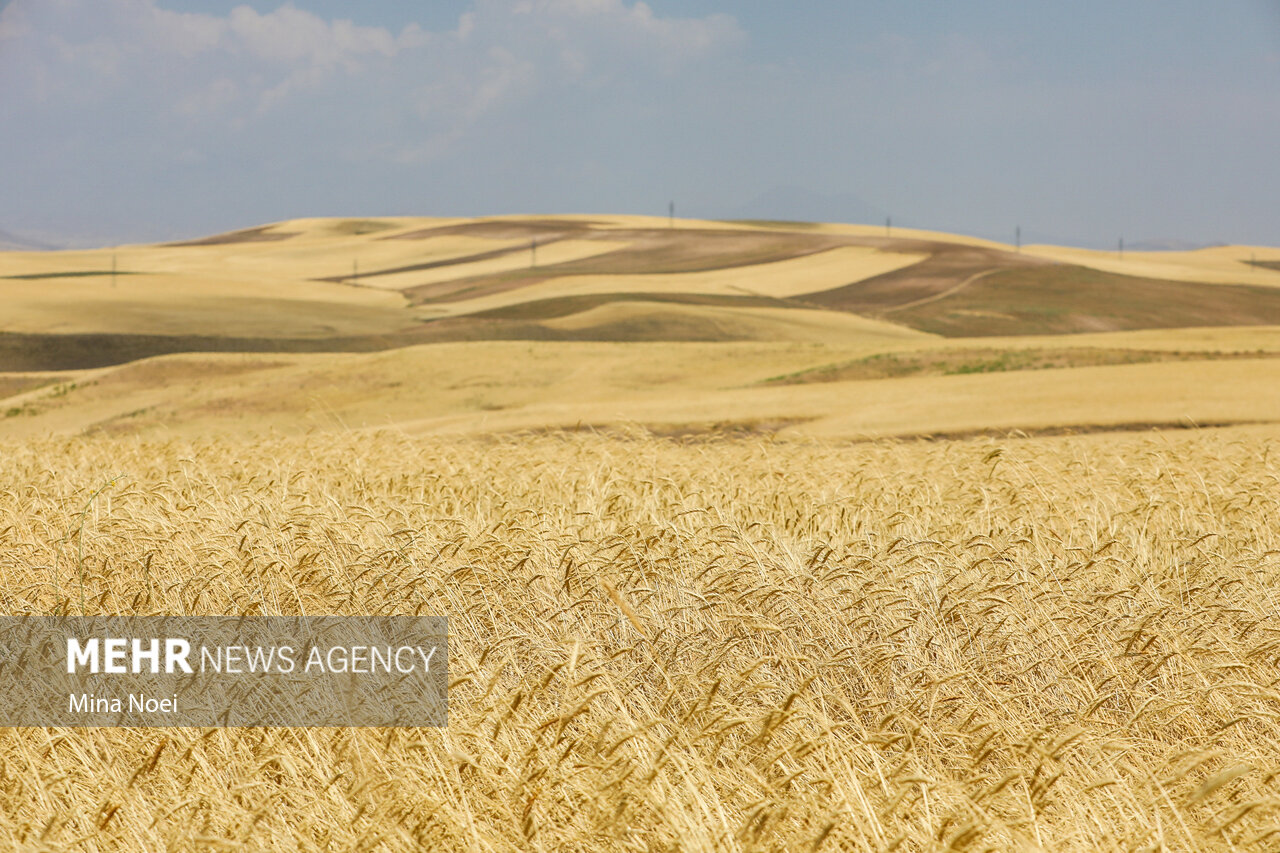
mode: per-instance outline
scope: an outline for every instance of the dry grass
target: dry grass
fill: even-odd
[[[1223,246],[1187,251],[1124,252],[1123,258],[1113,251],[1101,251],[1053,246],[1029,246],[1022,249],[1026,254],[1122,275],[1147,277],[1178,281],[1275,286],[1280,285],[1280,276],[1274,268],[1268,268],[1265,264],[1280,259],[1280,252],[1271,247]],[[1261,266],[1251,265],[1250,260],[1266,262]]]
[[[970,347],[877,354],[850,361],[830,364],[796,373],[767,378],[764,384],[781,385],[919,376],[958,375],[1029,370],[1065,369],[1074,367],[1118,365],[1173,361],[1252,359],[1276,355],[1260,350],[1249,352],[1226,352],[1206,350],[1150,350],[1078,346],[1055,348],[994,348]]]
[[[749,440],[689,446],[648,437],[550,436],[481,441],[328,434],[261,441],[32,440],[0,451],[0,570],[8,609],[61,607],[181,613],[409,611],[432,607],[450,616],[451,703],[448,729],[4,730],[0,735],[0,848],[30,850],[613,850],[1275,850],[1280,827],[1280,628],[1275,617],[1280,589],[1280,440],[1257,431],[842,446]],[[86,505],[82,564],[69,537]]]
[[[1182,426],[1280,422],[1280,371],[1275,330],[1211,330],[1202,335],[1140,334],[1082,336],[1079,343],[1101,349],[1227,353],[1260,348],[1258,356],[892,378],[798,384],[764,384],[772,377],[798,374],[882,354],[881,362],[935,358],[954,367],[987,362],[990,339],[964,342],[887,335],[849,323],[843,344],[755,343],[477,342],[427,345],[366,354],[223,354],[170,356],[97,370],[69,372],[58,381],[77,385],[65,395],[39,388],[8,399],[3,408],[17,408],[21,415],[0,419],[0,437],[17,438],[110,431],[161,436],[260,435],[273,430],[295,434],[317,428],[398,428],[406,431],[480,434],[627,422],[669,427],[702,423],[788,422],[783,434],[845,438],[972,433],[981,430],[1097,429],[1142,424]],[[1027,338],[1011,341],[1003,360],[1011,367],[1072,342],[1068,338]],[[786,319],[805,320],[806,311],[778,310]],[[724,312],[723,319],[741,323],[739,312]]]

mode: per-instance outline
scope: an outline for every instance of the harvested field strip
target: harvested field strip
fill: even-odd
[[[502,220],[469,222],[444,226],[434,226],[400,234],[379,238],[383,240],[416,240],[459,235],[499,239],[528,239],[571,234],[578,235],[604,223],[591,220],[566,220],[547,218],[525,220]]]
[[[359,271],[358,280],[401,273],[428,270],[503,257],[518,253],[529,253],[529,246],[522,246],[508,247],[466,255],[447,258],[441,260],[407,265],[370,271]],[[315,281],[342,283],[352,280],[352,275],[348,273],[339,275],[313,279]],[[557,238],[541,245],[548,245],[561,239]]]
[[[633,240],[633,245],[612,252],[546,267],[540,271],[553,275],[590,274],[653,274],[695,272],[748,266],[790,259],[849,244],[847,240],[825,236],[744,231],[636,229],[601,232],[601,236],[613,240]]]
[[[1053,263],[1008,252],[977,247],[940,245],[935,247],[931,256],[913,265],[837,288],[807,295],[804,300],[817,306],[865,313],[900,309],[910,304],[921,303],[940,297],[968,282],[976,281],[978,277],[1006,267],[1040,267]]]
[[[370,352],[421,342],[408,335],[374,335],[320,338],[265,338],[185,335],[77,334],[40,334],[0,333],[0,371],[22,372],[68,370],[111,366],[154,356],[178,353],[210,352],[287,353],[343,352]]]
[[[1263,351],[1239,352],[1114,349],[1090,347],[1065,347],[1061,348],[998,349],[994,348],[946,349],[899,353],[882,353],[851,361],[828,365],[765,380],[761,385],[788,385],[919,376],[954,375],[1132,364],[1169,361],[1189,361],[1276,358],[1280,353]]]
[[[679,274],[748,267],[807,256],[849,244],[846,240],[788,235],[757,234],[752,232],[677,232],[673,235],[661,230],[648,232],[622,231],[599,232],[602,238],[636,241],[632,246],[579,259],[524,269],[461,278],[402,289],[414,304],[435,304],[461,301],[515,290],[562,276]]]
[[[1247,262],[1254,266],[1270,270],[1280,271],[1280,261],[1262,261],[1252,260]]]
[[[374,219],[364,219],[360,220],[346,220],[337,222],[330,225],[327,230],[331,233],[349,236],[359,236],[393,229],[397,227],[395,223]]]
[[[725,334],[723,327],[712,319],[684,318],[677,324],[658,323],[567,329],[551,328],[530,320],[464,316],[436,319],[395,333],[322,337],[259,337],[202,335],[84,334],[46,334],[0,333],[0,372],[57,371],[111,366],[153,356],[182,353],[314,353],[375,352],[428,343],[479,341],[692,341],[711,342],[755,339]]]
[[[543,272],[546,268],[516,270],[457,279],[441,282],[408,287],[401,290],[409,300],[411,305],[437,304],[462,301],[502,293],[540,283],[554,277]]]
[[[608,330],[558,330],[533,323],[463,317],[441,319],[395,334],[309,338],[118,334],[42,334],[0,333],[0,372],[59,371],[113,366],[155,356],[182,353],[315,353],[374,352],[427,343],[493,340],[571,341],[609,341]],[[680,330],[656,329],[638,340],[680,340],[715,341],[724,339],[713,326],[706,329],[683,330],[683,337],[674,337]]]
[[[537,321],[565,317],[615,302],[645,302],[671,304],[735,307],[801,308],[806,307],[789,300],[765,296],[743,296],[690,293],[617,292],[556,297],[525,302],[472,313],[464,316],[475,318]]]
[[[1203,284],[1126,276],[1074,265],[1056,264],[997,271],[942,299],[895,312],[894,320],[921,330],[952,337],[1045,334],[1207,326],[1268,325],[1280,323],[1280,289],[1249,285]]]
[[[271,231],[273,224],[254,228],[241,230],[194,240],[161,244],[166,247],[194,247],[256,242],[271,242],[284,240],[297,236],[297,232],[283,232]]]

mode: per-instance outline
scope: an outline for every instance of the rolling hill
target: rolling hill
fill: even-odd
[[[299,219],[176,243],[88,251],[0,253],[0,433],[97,430],[302,428],[319,422],[467,432],[595,426],[629,422],[683,432],[744,428],[841,435],[953,434],[980,429],[1051,429],[1280,421],[1270,403],[1280,341],[1280,249],[1237,247],[1116,255],[1046,246],[1023,248],[940,233],[812,223],[691,221],[629,216],[513,216],[476,219]]]

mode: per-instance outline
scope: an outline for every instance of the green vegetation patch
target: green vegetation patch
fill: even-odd
[[[1170,361],[1190,361],[1280,357],[1280,353],[1263,351],[1249,352],[1177,351],[1083,347],[1007,349],[986,348],[943,350],[878,354],[855,360],[823,366],[763,380],[765,385],[784,385],[921,376],[953,375],[1117,365]]]

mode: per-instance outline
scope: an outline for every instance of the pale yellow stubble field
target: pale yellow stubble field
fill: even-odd
[[[945,339],[850,315],[824,311],[805,327],[810,312],[791,309],[770,320],[772,333],[793,325],[802,341],[748,341],[732,343],[659,343],[488,341],[426,345],[367,354],[195,354],[164,356],[115,367],[57,373],[0,375],[10,390],[0,404],[0,436],[18,437],[107,431],[162,435],[293,433],[315,428],[349,430],[390,427],[407,431],[481,434],[524,429],[594,427],[623,422],[663,429],[703,429],[719,424],[798,434],[850,438],[968,431],[1156,425],[1177,427],[1279,420],[1280,331],[1273,327],[1173,330],[995,339]],[[919,353],[954,353],[962,367],[966,351],[1085,350],[1242,354],[1240,358],[778,385],[768,380],[863,359]],[[758,310],[665,305],[662,321],[694,309],[746,330]],[[624,319],[634,321],[637,313],[624,304]]]

